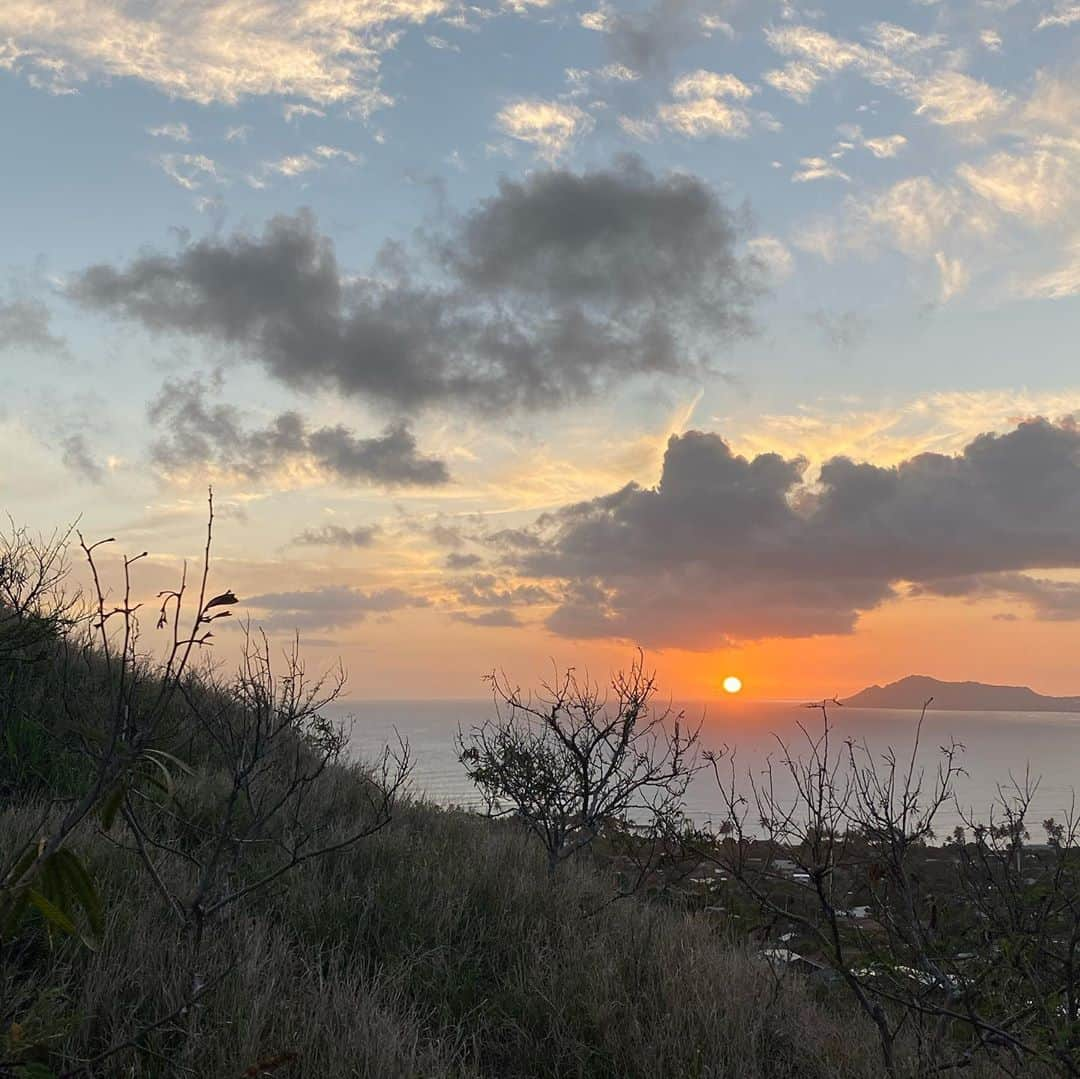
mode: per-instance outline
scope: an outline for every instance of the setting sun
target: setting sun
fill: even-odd
[[[724,678],[722,685],[725,692],[729,694],[738,694],[742,689],[742,683],[741,679],[734,675],[730,675]]]

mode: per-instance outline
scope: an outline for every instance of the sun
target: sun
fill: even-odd
[[[728,675],[723,680],[722,686],[725,692],[732,695],[737,694],[742,690],[743,686],[741,679],[733,675]]]

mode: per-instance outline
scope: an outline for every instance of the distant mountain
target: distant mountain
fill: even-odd
[[[845,705],[866,708],[919,709],[929,698],[933,698],[932,710],[1044,712],[1080,712],[1080,697],[1056,697],[1041,695],[1027,687],[990,685],[976,682],[947,682],[924,676],[912,675],[884,686],[871,686],[844,700]]]

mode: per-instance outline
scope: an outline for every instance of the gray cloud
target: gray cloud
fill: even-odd
[[[316,629],[334,629],[353,625],[364,621],[370,614],[385,614],[409,608],[421,608],[430,606],[430,601],[425,597],[412,595],[398,588],[386,588],[367,592],[345,586],[329,586],[313,590],[269,593],[244,598],[243,605],[269,614],[254,620],[267,631],[286,631]]]
[[[513,611],[506,609],[496,609],[478,614],[473,614],[463,611],[452,612],[451,618],[455,621],[475,626],[491,628],[521,628],[522,623]]]
[[[820,331],[825,342],[838,351],[850,351],[861,345],[865,340],[869,331],[869,321],[856,311],[836,312],[831,313],[820,309],[809,316],[809,321]]]
[[[20,348],[42,353],[67,354],[67,345],[65,340],[51,332],[51,311],[40,301],[26,299],[22,300],[17,299],[6,302],[0,301],[0,350],[11,348]]]
[[[299,414],[291,410],[277,415],[263,429],[245,430],[240,413],[232,404],[212,400],[206,385],[197,379],[167,382],[148,408],[151,421],[165,432],[151,446],[154,461],[168,471],[186,471],[211,465],[254,479],[264,478],[290,461],[309,460],[330,478],[346,484],[375,483],[394,486],[439,485],[449,482],[449,473],[444,461],[418,454],[415,437],[403,423],[392,424],[378,437],[358,438],[342,425],[311,428]]]
[[[308,546],[327,546],[347,548],[367,547],[372,545],[379,533],[378,526],[358,526],[350,529],[339,525],[328,524],[316,529],[307,529],[294,538],[293,544]]]
[[[917,592],[974,599],[997,599],[1023,604],[1034,618],[1043,621],[1080,621],[1080,582],[1035,577],[1022,573],[998,573],[934,581],[918,587]],[[1015,620],[1015,612],[994,615],[997,620]]]
[[[482,557],[476,554],[470,553],[462,553],[454,551],[447,555],[444,564],[447,569],[457,571],[474,568],[480,565],[483,561]]]
[[[732,641],[775,636],[797,637],[851,631],[861,614],[895,596],[900,582],[913,582],[925,590],[996,591],[1020,597],[1043,617],[1072,617],[1078,587],[1027,577],[1026,569],[1080,568],[1080,431],[1071,420],[1054,423],[1034,418],[1004,435],[982,434],[956,455],[922,454],[889,468],[834,458],[822,467],[819,488],[804,484],[805,461],[766,453],[751,459],[735,455],[719,436],[695,431],[670,439],[659,483],[652,489],[631,484],[614,493],[543,515],[528,532],[533,544],[496,536],[492,545],[509,569],[564,597],[547,623],[554,632],[571,637],[620,637],[651,645],[707,649]]]
[[[641,73],[667,75],[674,54],[703,35],[696,4],[690,0],[659,0],[651,6],[637,12],[613,11],[605,18],[604,28],[608,35],[609,49],[615,61]]]
[[[65,466],[86,480],[98,484],[104,482],[105,474],[103,468],[90,451],[85,436],[81,433],[73,433],[63,438],[60,444],[62,461]]]
[[[464,606],[483,607],[504,607],[524,605],[551,604],[555,602],[555,597],[546,589],[537,585],[531,584],[509,586],[492,574],[477,574],[467,581],[458,583],[456,590],[459,602]]]
[[[400,410],[447,402],[483,409],[517,406],[550,407],[588,395],[638,373],[700,371],[708,365],[719,342],[751,331],[749,310],[761,287],[762,268],[755,259],[738,257],[736,220],[703,181],[686,175],[655,176],[637,158],[623,157],[606,169],[580,174],[557,169],[538,172],[521,182],[502,180],[496,195],[425,241],[416,253],[388,244],[369,277],[344,275],[329,239],[319,233],[311,213],[274,217],[260,234],[190,241],[177,255],[144,254],[123,268],[95,265],[73,279],[68,294],[83,305],[140,323],[151,330],[203,338],[246,354],[287,385],[305,389],[328,388]]]

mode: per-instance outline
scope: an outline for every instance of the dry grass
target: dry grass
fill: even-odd
[[[178,1017],[146,1038],[148,1053],[123,1052],[98,1066],[96,1074],[238,1076],[261,1060],[285,1057],[272,1074],[324,1077],[599,1076],[867,1077],[877,1075],[874,1041],[851,1015],[831,1012],[795,980],[776,981],[762,963],[718,935],[703,919],[660,906],[621,901],[593,917],[582,916],[610,884],[589,866],[574,866],[552,887],[539,852],[513,826],[413,803],[403,807],[387,829],[346,854],[313,863],[279,889],[216,925],[204,977],[226,976],[188,1016]],[[34,936],[9,953],[0,969],[0,1024],[20,1023],[26,1037],[46,1040],[57,1059],[82,1060],[126,1039],[182,1002],[186,991],[179,937],[161,902],[129,855],[96,834],[81,840],[110,903],[108,933],[97,953]],[[325,794],[321,810],[349,824],[355,775],[342,768]],[[24,831],[31,812],[25,805],[0,814],[0,837]]]

